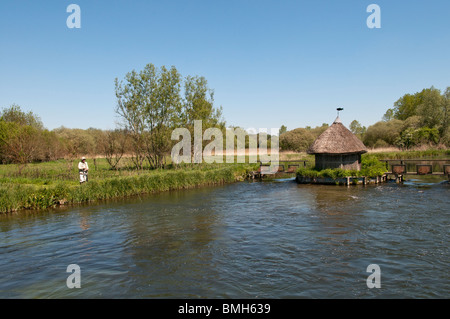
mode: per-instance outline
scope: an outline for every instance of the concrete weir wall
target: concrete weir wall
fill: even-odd
[[[296,179],[297,183],[302,184],[312,184],[335,185],[358,185],[375,184],[380,183],[388,181],[385,175],[374,178],[362,177],[351,177],[339,178],[335,179],[328,177],[317,177],[297,176]]]

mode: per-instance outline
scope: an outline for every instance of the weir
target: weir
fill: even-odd
[[[308,162],[307,160],[288,160],[284,161],[278,161],[278,164],[276,165],[263,164],[263,162],[259,162],[260,166],[257,171],[253,171],[248,174],[248,177],[252,179],[259,178],[263,178],[269,175],[272,176],[277,176],[286,174],[291,175],[295,175],[298,168],[302,167],[306,167]]]
[[[450,159],[385,159],[379,161],[385,162],[387,171],[386,176],[395,176],[395,180],[398,182],[402,182],[404,176],[411,175],[432,175],[446,177],[450,182]]]
[[[450,159],[437,159],[433,160],[425,159],[383,159],[379,161],[386,163],[386,172],[384,175],[374,179],[364,178],[356,178],[351,177],[346,179],[343,183],[348,185],[358,183],[358,184],[377,183],[385,182],[389,180],[394,180],[399,183],[404,181],[404,176],[411,175],[426,175],[441,176],[448,179],[450,182]],[[253,171],[248,174],[248,178],[253,179],[261,179],[268,176],[278,177],[281,175],[295,175],[298,168],[301,167],[305,167],[309,164],[307,160],[287,160],[285,161],[279,161],[277,165],[264,164],[259,162],[260,166],[257,171]],[[329,184],[333,184],[330,180]]]

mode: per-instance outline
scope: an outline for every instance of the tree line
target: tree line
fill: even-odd
[[[120,129],[109,131],[91,128],[87,129],[74,129],[62,127],[53,130],[49,130],[45,128],[39,116],[30,111],[28,112],[23,111],[20,106],[14,104],[9,107],[2,109],[0,113],[0,162],[3,164],[19,164],[19,168],[23,167],[27,164],[33,162],[43,162],[56,160],[64,158],[73,160],[83,155],[86,156],[107,155],[112,144],[114,148],[114,156],[122,152],[122,155],[129,152],[129,146],[126,141],[128,138],[126,132]],[[110,154],[111,164],[114,157]]]
[[[206,78],[199,76],[182,76],[175,67],[168,68],[164,67],[158,68],[149,63],[142,71],[129,71],[122,80],[115,79],[115,93],[117,101],[115,111],[121,120],[115,130],[103,130],[94,128],[80,129],[61,127],[51,130],[45,128],[40,117],[32,112],[24,112],[20,106],[14,104],[0,111],[0,163],[16,163],[23,168],[27,163],[50,161],[63,158],[75,160],[81,156],[103,156],[114,170],[125,155],[130,157],[135,168],[140,169],[145,167],[156,168],[164,166],[174,144],[179,142],[171,139],[171,132],[178,127],[187,128],[194,139],[194,120],[202,120],[202,131],[212,127],[219,128],[226,135],[226,125],[222,115],[222,107],[214,107],[214,91],[209,88]],[[392,146],[405,149],[423,145],[450,147],[449,113],[450,103],[450,86],[444,92],[432,87],[413,94],[406,94],[400,98],[385,113],[382,120],[366,128],[355,119],[348,128],[364,142],[366,146],[374,148]],[[280,150],[301,152],[306,151],[316,138],[329,127],[324,122],[321,126],[300,128],[288,131],[285,125],[281,127],[279,133]],[[239,127],[230,127],[236,132],[242,131],[245,135],[245,147],[249,148],[251,138],[259,142],[263,134],[269,148],[271,143],[271,136],[263,133],[259,134],[249,134]],[[211,141],[202,141],[203,146]]]
[[[371,148],[392,147],[396,147],[402,149],[408,149],[421,146],[432,147],[450,147],[450,141],[449,115],[450,107],[450,86],[444,92],[432,87],[413,94],[406,94],[399,98],[393,105],[393,107],[388,109],[381,120],[368,127],[363,126],[356,120],[352,121],[349,128],[357,137],[361,139],[366,146]],[[280,148],[283,150],[302,151],[306,151],[311,143],[329,126],[324,123],[321,127],[317,127],[313,129],[309,127],[303,128],[299,128],[289,131],[283,126],[280,132]]]
[[[402,149],[407,149],[417,146],[437,146],[450,147],[450,132],[449,128],[450,114],[450,86],[444,92],[432,87],[413,94],[405,94],[395,102],[393,107],[388,109],[384,115],[382,120],[369,127],[363,136],[363,140],[366,145],[370,147],[396,146]]]

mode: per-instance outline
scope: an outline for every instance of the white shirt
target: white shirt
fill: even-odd
[[[84,162],[83,164],[82,160],[80,163],[79,161],[78,168],[80,170],[87,170],[89,169],[88,166],[87,162]]]

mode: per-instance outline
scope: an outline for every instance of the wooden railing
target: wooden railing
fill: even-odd
[[[402,175],[450,175],[450,159],[435,159],[431,160],[427,159],[394,159],[388,160],[380,160],[386,163],[387,174]],[[412,172],[410,169],[414,164],[414,169]]]

